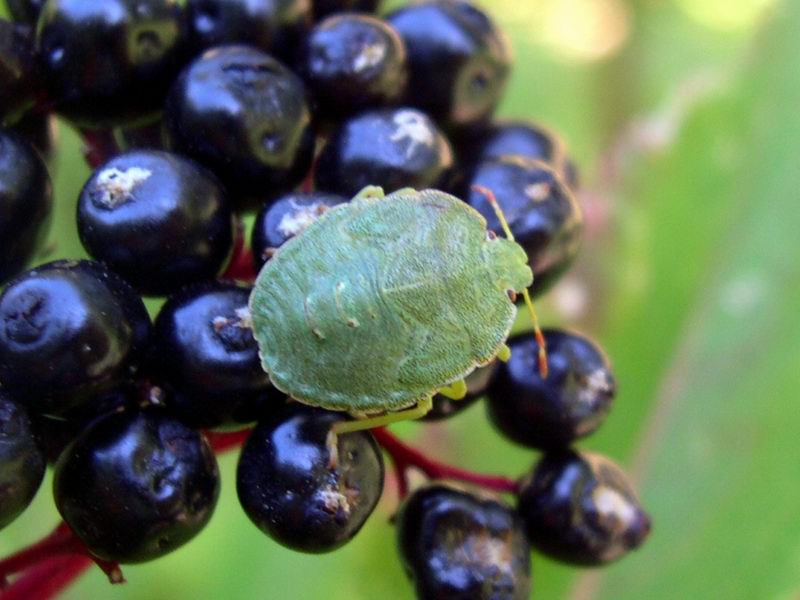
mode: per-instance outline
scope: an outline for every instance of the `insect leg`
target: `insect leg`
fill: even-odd
[[[415,407],[409,409],[372,417],[350,421],[344,421],[335,423],[332,427],[332,432],[335,434],[347,433],[381,427],[400,421],[411,420],[420,418],[426,415],[432,408],[432,398],[428,397],[419,401]]]
[[[447,398],[454,400],[461,400],[467,395],[467,386],[465,380],[461,379],[453,383],[438,390],[439,394]]]
[[[360,191],[352,200],[358,200],[368,198],[381,199],[385,197],[385,194],[382,188],[378,186],[367,186]]]
[[[548,364],[545,340],[540,327],[535,309],[528,290],[524,289],[522,292],[525,303],[527,307],[533,323],[535,336],[539,347],[539,370],[542,378],[546,378],[548,374]],[[493,192],[488,188],[478,185],[473,185],[471,189],[475,192],[484,195],[493,208],[506,236],[509,240],[514,241],[514,237],[503,211],[499,205]]]
[[[508,362],[511,357],[511,350],[507,344],[503,344],[500,350],[497,354],[497,358],[502,362]]]

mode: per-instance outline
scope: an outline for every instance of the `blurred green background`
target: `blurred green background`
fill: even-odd
[[[588,571],[564,567],[534,555],[534,597],[552,599],[768,598],[781,600],[800,597],[800,393],[800,63],[800,2],[793,0],[494,0],[484,3],[513,39],[517,62],[502,115],[535,119],[562,131],[582,169],[584,185],[580,195],[588,225],[582,258],[562,283],[541,303],[544,323],[568,325],[590,333],[605,346],[614,362],[621,390],[610,419],[600,432],[581,446],[607,453],[631,471],[654,518],[654,533],[644,548],[609,568]],[[360,535],[341,551],[325,556],[303,556],[279,547],[253,528],[237,505],[234,482],[235,455],[222,457],[223,493],[211,525],[190,545],[155,563],[125,568],[128,584],[111,588],[98,570],[91,570],[63,596],[72,599],[410,599],[413,594],[396,558],[390,517],[396,504],[391,476],[382,503]],[[406,425],[398,429],[431,454],[475,469],[516,476],[531,466],[536,457],[505,442],[487,426],[480,404],[443,426]],[[63,126],[56,177],[58,218],[53,233],[56,256],[82,255],[73,224],[76,195],[87,175],[75,136]],[[0,554],[47,533],[57,521],[47,480],[30,511],[0,535]]]

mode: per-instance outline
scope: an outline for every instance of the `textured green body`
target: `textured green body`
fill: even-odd
[[[485,219],[465,203],[442,192],[402,190],[383,198],[360,194],[355,200],[329,210],[300,234],[286,242],[261,270],[250,299],[254,334],[259,345],[262,364],[275,386],[299,401],[328,409],[372,413],[409,407],[492,360],[503,345],[517,312],[507,290],[520,291],[533,282],[525,251],[515,243],[502,238],[488,239]]]

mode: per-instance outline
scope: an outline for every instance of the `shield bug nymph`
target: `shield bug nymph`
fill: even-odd
[[[332,410],[346,411],[364,418],[336,425],[335,433],[375,427],[424,415],[431,407],[431,397],[438,392],[456,398],[465,394],[464,378],[477,367],[509,355],[505,342],[516,315],[515,294],[522,292],[536,322],[527,289],[534,279],[525,254],[504,224],[508,240],[488,233],[485,219],[467,204],[443,191],[403,189],[384,197],[382,189],[370,186],[348,203],[333,207],[279,249],[261,270],[250,298],[254,336],[258,342],[262,364],[275,386],[300,402]],[[546,359],[542,353],[541,368],[546,371]]]

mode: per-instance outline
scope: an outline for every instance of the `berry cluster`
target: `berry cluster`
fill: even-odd
[[[332,435],[333,427],[354,417],[298,403],[272,385],[261,364],[248,304],[256,274],[282,247],[327,211],[346,202],[366,186],[444,190],[462,199],[487,219],[489,230],[502,231],[488,191],[492,191],[534,274],[533,295],[541,295],[565,272],[578,252],[582,228],[576,167],[557,134],[532,122],[494,119],[513,64],[506,36],[482,9],[464,0],[423,0],[379,17],[376,0],[186,0],[5,0],[14,21],[0,21],[0,528],[14,520],[35,496],[48,462],[54,466],[54,501],[64,521],[49,537],[0,562],[0,581],[11,598],[48,599],[94,561],[114,582],[123,581],[119,564],[153,560],[178,548],[200,532],[213,515],[220,485],[215,453],[243,444],[235,483],[243,510],[264,533],[287,548],[314,553],[333,551],[357,535],[384,492],[384,452],[392,461],[402,502],[396,517],[399,556],[420,598],[528,598],[531,590],[530,547],[566,563],[595,566],[617,559],[644,542],[651,525],[623,471],[605,457],[571,448],[600,426],[609,412],[617,386],[604,351],[583,335],[555,328],[509,339],[510,358],[477,369],[469,376],[464,400],[437,395],[426,421],[450,419],[481,398],[498,433],[517,444],[543,453],[535,467],[517,481],[437,462],[382,428]],[[26,269],[42,248],[53,198],[49,167],[55,148],[53,130],[56,116],[82,132],[92,172],[77,201],[77,231],[90,259],[63,259]],[[419,469],[431,481],[411,490],[408,469]],[[166,298],[152,321],[142,297]],[[542,372],[538,359],[547,347],[550,372]],[[386,223],[397,232],[405,223]]]

